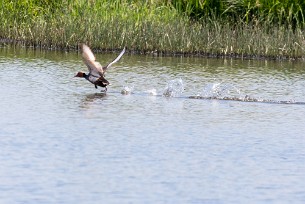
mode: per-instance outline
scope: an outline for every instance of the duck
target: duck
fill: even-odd
[[[122,50],[120,54],[111,62],[107,65],[106,66],[102,66],[99,62],[97,62],[95,57],[93,53],[89,47],[85,44],[81,44],[82,53],[82,57],[84,64],[88,67],[89,73],[87,74],[82,72],[78,72],[74,77],[77,77],[84,78],[90,82],[94,85],[97,90],[98,86],[105,88],[104,91],[105,93],[107,90],[107,86],[110,84],[108,80],[105,79],[105,73],[107,70],[109,68],[115,63],[119,61],[124,54],[126,49],[126,47]]]

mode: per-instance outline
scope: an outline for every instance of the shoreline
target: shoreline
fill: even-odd
[[[305,57],[301,57],[281,56],[276,56],[254,55],[234,53],[225,54],[221,53],[207,53],[202,51],[192,52],[167,51],[149,50],[140,50],[130,49],[127,47],[126,53],[133,55],[145,55],[159,57],[194,57],[205,58],[224,59],[228,58],[229,59],[253,60],[259,60],[282,61],[304,61]],[[65,47],[40,44],[41,45],[35,45],[30,42],[19,40],[3,38],[0,38],[0,48],[7,47],[18,47],[28,49],[41,50],[69,52],[79,52],[80,50],[78,46],[73,46]],[[120,48],[111,49],[107,48],[97,47],[92,50],[96,53],[111,53],[118,52],[122,49]]]

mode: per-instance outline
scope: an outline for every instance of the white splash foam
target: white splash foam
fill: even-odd
[[[132,94],[134,87],[132,86],[133,87],[124,86],[122,90],[121,91],[122,96],[123,95],[127,95]]]
[[[163,92],[163,96],[168,97],[177,97],[181,95],[184,90],[184,85],[182,79],[176,79],[169,81]]]
[[[200,95],[203,97],[214,97],[218,98],[229,97],[240,97],[240,90],[233,85],[224,83],[210,83],[212,84],[207,84],[203,89],[203,90]]]
[[[157,94],[157,93],[156,89],[151,89],[144,92],[148,93],[149,95],[156,96]]]

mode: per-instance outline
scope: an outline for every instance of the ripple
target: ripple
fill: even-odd
[[[244,97],[220,97],[212,96],[208,97],[200,96],[189,96],[189,98],[193,99],[197,99],[214,100],[218,100],[233,101],[250,102],[268,103],[273,104],[290,104],[305,105],[305,102],[297,102],[293,100],[286,101],[280,100],[276,100],[264,99],[254,98],[247,95]]]

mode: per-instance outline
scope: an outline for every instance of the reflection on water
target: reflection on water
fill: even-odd
[[[74,53],[39,51],[11,48],[0,48],[0,85],[2,89],[0,93],[0,158],[1,162],[0,175],[0,203],[304,203],[305,199],[305,161],[304,122],[305,106],[287,103],[305,102],[305,73],[303,62],[288,62],[194,58],[177,58],[128,55],[106,73],[111,85],[106,93],[102,93],[85,80],[77,80],[72,77],[78,71],[87,71],[79,55]],[[116,54],[98,54],[97,58],[101,63],[111,61]]]
[[[93,102],[93,101],[98,99],[99,100],[104,98],[108,95],[105,93],[92,93],[94,94],[90,94],[86,95],[85,100],[85,102]]]
[[[83,99],[83,102],[82,102],[80,107],[84,108],[88,108],[92,103],[96,103],[97,101],[101,101],[106,100],[107,96],[107,94],[103,92],[101,93],[94,93],[85,95]]]

